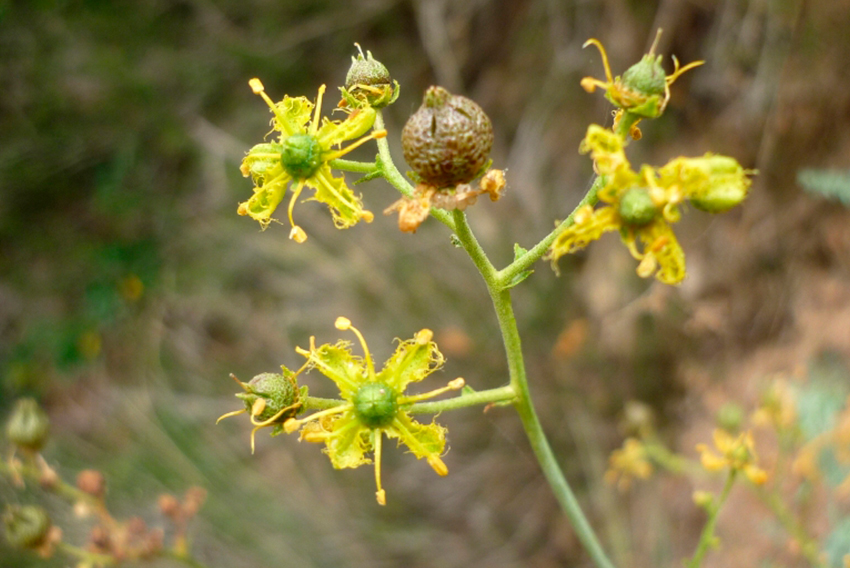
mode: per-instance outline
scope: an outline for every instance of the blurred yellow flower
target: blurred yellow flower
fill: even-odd
[[[627,491],[630,487],[633,478],[642,479],[648,479],[653,473],[652,463],[648,459],[642,442],[635,438],[627,438],[624,442],[622,448],[613,451],[609,457],[609,468],[605,474],[605,481],[611,484],[616,483],[619,491]]]
[[[755,484],[762,484],[766,482],[768,477],[766,472],[756,465],[757,457],[755,450],[754,442],[751,432],[745,432],[734,437],[724,430],[716,428],[713,433],[713,440],[715,448],[719,453],[719,455],[704,444],[699,444],[695,447],[701,454],[701,463],[706,470],[717,471],[727,468],[731,470],[743,472],[750,481]]]

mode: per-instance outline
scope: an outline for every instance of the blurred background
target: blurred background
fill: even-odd
[[[446,479],[400,450],[385,452],[386,508],[375,505],[372,469],[335,471],[316,447],[261,432],[252,457],[247,419],[214,420],[239,406],[229,372],[246,381],[259,373],[302,364],[293,348],[340,338],[333,319],[343,314],[363,331],[377,360],[390,355],[394,341],[428,326],[449,361],[423,389],[462,375],[477,390],[507,382],[503,349],[485,287],[463,252],[452,247],[445,227],[430,219],[414,236],[399,233],[395,218],[379,214],[398,197],[383,180],[357,186],[376,221],[343,232],[334,230],[324,205],[303,203],[296,216],[311,238],[301,246],[287,239],[289,228],[272,224],[265,232],[235,209],[252,191],[238,170],[242,155],[268,132],[269,110],[246,83],[259,76],[271,97],[314,96],[323,82],[331,94],[342,84],[357,42],[383,62],[401,85],[401,97],[384,114],[401,170],[400,130],[430,84],[476,99],[495,125],[494,166],[508,169],[508,193],[498,204],[483,200],[469,210],[470,222],[497,267],[511,261],[513,244],[532,246],[572,209],[590,185],[591,162],[576,151],[589,123],[611,124],[611,107],[599,93],[588,95],[578,86],[582,76],[604,77],[599,53],[580,46],[591,36],[605,43],[615,75],[637,61],[663,27],[658,54],[707,63],[677,80],[663,118],[642,124],[644,139],[630,147],[631,162],[660,165],[678,155],[729,154],[760,173],[744,206],[718,217],[691,210],[675,228],[687,257],[689,277],[677,289],[639,279],[627,250],[611,234],[560,265],[560,278],[544,263],[513,293],[533,392],[550,439],[592,522],[620,566],[674,566],[693,553],[705,516],[690,500],[693,489],[718,489],[720,481],[656,477],[622,494],[602,480],[609,452],[622,444],[624,407],[636,400],[650,408],[660,437],[673,448],[695,458],[694,444],[709,441],[717,411],[731,400],[749,412],[774,376],[805,382],[828,377],[840,401],[850,381],[850,194],[842,174],[850,168],[850,4],[847,0],[160,0],[125,2],[35,0],[0,4],[0,418],[21,395],[38,397],[51,417],[54,433],[44,455],[70,480],[83,468],[97,468],[108,476],[110,506],[118,516],[139,515],[157,525],[156,495],[200,485],[211,495],[192,528],[195,556],[211,567],[333,566],[482,567],[591,566],[545,483],[512,410],[471,408],[439,417],[451,434]],[[760,504],[736,490],[720,523],[721,546],[704,566],[807,566]],[[0,566],[66,566],[66,557],[42,561],[1,544]],[[849,504],[833,500],[828,519],[813,511],[811,531],[827,540]],[[88,525],[55,506],[54,520],[82,544]],[[313,395],[334,396],[332,383],[315,372],[305,377]],[[28,499],[0,478],[0,501],[17,503]],[[803,169],[815,169],[808,191],[796,180]],[[373,159],[374,145],[354,157]]]

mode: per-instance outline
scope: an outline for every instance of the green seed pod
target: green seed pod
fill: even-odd
[[[322,149],[317,139],[309,134],[295,134],[286,138],[282,143],[281,162],[285,170],[294,178],[300,180],[305,179],[314,174],[321,164]]]
[[[494,139],[491,121],[479,105],[465,97],[451,94],[443,88],[435,86],[426,91],[422,106],[408,120],[403,130],[402,141],[404,158],[415,174],[425,183],[441,188],[451,188],[463,183],[467,183],[479,175],[487,163]]]
[[[388,69],[379,61],[373,58],[372,53],[367,51],[366,57],[361,50],[357,56],[352,56],[352,63],[346,75],[345,88],[349,90],[359,85],[372,86],[391,86],[392,82]]]
[[[383,383],[377,382],[369,382],[362,385],[356,393],[353,400],[355,414],[362,423],[371,428],[383,427],[389,425],[396,415],[398,408],[398,396],[394,389]]]
[[[650,53],[643,56],[639,62],[633,65],[623,73],[622,80],[622,84],[634,92],[647,97],[664,95],[666,88],[666,74],[661,64],[662,56]]]
[[[646,188],[640,187],[634,187],[629,189],[621,196],[618,207],[618,212],[620,216],[627,225],[636,226],[642,226],[647,224],[654,220],[658,214],[658,209],[653,202]]]
[[[47,440],[49,432],[49,420],[46,414],[34,399],[27,398],[18,400],[6,427],[6,434],[9,441],[20,449],[30,452],[38,452],[44,445]]]
[[[300,393],[293,373],[287,371],[288,374],[263,373],[256,376],[247,383],[243,383],[246,392],[236,394],[237,397],[244,401],[246,409],[251,412],[257,400],[262,398],[265,402],[264,409],[255,417],[261,421],[268,420],[287,407],[293,407],[275,420],[275,423],[282,423],[296,415],[299,409]]]
[[[50,518],[44,508],[32,505],[20,506],[8,505],[5,510],[3,516],[6,538],[12,547],[22,549],[34,549],[44,544],[51,526]]]

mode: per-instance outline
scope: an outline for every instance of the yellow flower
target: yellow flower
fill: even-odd
[[[591,125],[580,147],[581,152],[591,154],[598,174],[602,176],[603,182],[597,194],[604,206],[595,210],[589,205],[578,210],[574,218],[574,223],[557,236],[547,256],[554,263],[562,256],[579,250],[606,232],[619,231],[621,238],[634,258],[640,262],[636,272],[643,278],[655,275],[659,281],[669,284],[681,283],[685,275],[684,254],[670,226],[680,218],[679,204],[683,201],[683,196],[660,185],[656,172],[650,166],[643,166],[639,172],[634,171],[626,158],[623,140],[613,132],[597,125]]]
[[[255,78],[249,82],[254,92],[263,98],[273,113],[272,126],[280,135],[277,141],[255,145],[243,160],[241,171],[245,177],[251,176],[255,185],[253,197],[239,205],[238,214],[253,217],[265,229],[272,220],[272,215],[282,199],[288,185],[292,182],[293,187],[288,209],[288,217],[292,227],[290,238],[300,243],[306,241],[307,235],[291,218],[294,205],[305,185],[316,191],[312,199],[327,204],[337,228],[348,228],[362,219],[371,222],[374,214],[363,209],[361,199],[347,186],[344,177],[334,178],[329,163],[369,140],[386,137],[386,130],[374,131],[368,136],[363,136],[373,125],[377,111],[370,107],[354,109],[343,122],[320,119],[321,104],[325,86],[319,88],[314,116],[310,117],[315,106],[304,97],[286,97],[276,104],[268,97],[260,80]],[[360,138],[345,149],[337,150],[332,148],[354,138]]]
[[[645,479],[649,478],[653,471],[652,464],[647,458],[645,449],[641,441],[635,438],[627,438],[621,449],[614,450],[609,457],[609,468],[605,475],[605,480],[609,483],[616,483],[621,492],[630,489],[632,478]]]
[[[364,354],[363,358],[352,355],[350,342],[340,341],[334,345],[315,346],[315,338],[311,338],[309,351],[298,347],[297,352],[308,358],[307,366],[318,370],[337,384],[345,403],[313,414],[302,419],[291,418],[284,425],[286,432],[301,430],[301,439],[312,442],[324,442],[334,468],[353,468],[372,462],[365,454],[373,451],[378,504],[384,505],[386,501],[380,473],[383,436],[396,439],[407,446],[418,459],[424,458],[440,476],[447,475],[448,469],[440,457],[444,450],[446,429],[435,423],[424,425],[414,420],[408,412],[412,404],[464,386],[463,378],[454,379],[445,387],[419,395],[404,395],[409,383],[422,380],[441,366],[444,360],[432,338],[432,332],[424,328],[411,339],[400,342],[394,354],[389,358],[380,372],[376,372],[365,339],[348,319],[340,317],[335,322],[336,329],[352,331],[360,341]]]
[[[727,468],[731,470],[743,472],[750,481],[755,484],[764,484],[767,480],[767,473],[756,465],[757,457],[755,450],[753,437],[749,431],[734,437],[724,430],[716,429],[713,433],[714,446],[719,455],[704,444],[698,444],[696,448],[701,454],[701,463],[706,470],[717,471]]]
[[[699,158],[676,158],[658,170],[645,164],[636,173],[625,155],[625,141],[613,131],[597,125],[590,125],[579,149],[581,153],[589,153],[594,161],[594,168],[602,180],[596,195],[604,205],[596,210],[588,204],[576,211],[572,224],[557,236],[547,256],[554,264],[561,256],[580,250],[606,232],[619,231],[622,240],[634,258],[639,261],[637,272],[643,279],[652,276],[665,284],[679,284],[686,274],[684,253],[670,226],[681,218],[681,205],[687,200],[699,208],[714,212],[722,212],[741,202],[751,184],[747,176],[755,172],[743,169],[733,158],[708,154]]]
[[[679,66],[678,60],[673,56],[674,72],[668,76],[661,66],[661,56],[655,56],[654,52],[661,33],[660,28],[650,51],[636,64],[631,67],[621,76],[613,77],[610,69],[606,52],[601,42],[595,39],[588,40],[583,46],[593,45],[597,47],[601,54],[606,77],[605,81],[589,77],[582,78],[581,85],[590,94],[598,88],[604,89],[606,98],[613,104],[624,111],[646,118],[655,118],[661,115],[665,109],[670,97],[670,85],[685,72],[705,63],[701,61],[693,62],[683,67]]]

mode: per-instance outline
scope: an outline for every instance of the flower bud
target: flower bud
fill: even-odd
[[[48,515],[44,508],[32,505],[22,506],[8,505],[4,513],[3,520],[7,540],[12,547],[24,549],[35,549],[41,547],[45,542],[52,524]]]
[[[6,432],[8,440],[22,450],[30,452],[38,452],[44,445],[47,440],[49,432],[49,420],[46,414],[34,399],[26,398],[18,401],[7,424]]]
[[[640,187],[632,187],[624,192],[619,201],[618,208],[618,212],[624,223],[631,226],[642,226],[646,225],[655,219],[659,212],[646,188]]]
[[[405,160],[422,182],[440,189],[454,187],[459,184],[468,183],[479,175],[487,164],[494,137],[491,121],[480,106],[466,97],[451,94],[441,87],[433,86],[426,91],[422,106],[408,120],[403,130],[402,139],[403,152]]]
[[[82,491],[87,494],[97,498],[102,498],[106,491],[106,481],[104,476],[100,471],[89,469],[78,472],[76,481],[77,487]]]

